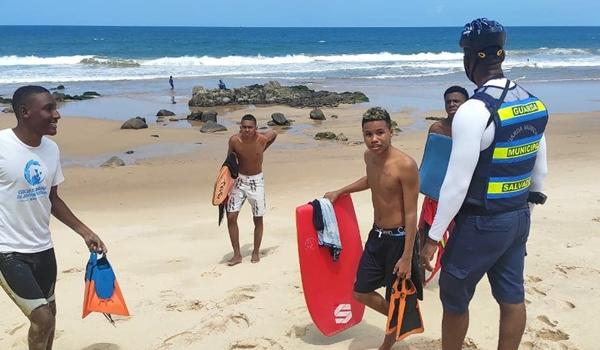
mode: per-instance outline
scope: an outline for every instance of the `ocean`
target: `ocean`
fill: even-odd
[[[182,96],[191,94],[191,87],[199,84],[215,88],[217,79],[223,79],[230,87],[271,80],[350,90],[353,86],[377,89],[387,86],[395,88],[421,86],[437,91],[451,83],[470,84],[464,76],[461,51],[457,44],[461,27],[429,28],[257,28],[173,27],[29,26],[0,26],[0,94],[7,96],[19,85],[34,83],[50,87],[62,84],[72,88],[71,93],[86,90],[97,90],[106,95],[163,94],[169,75],[174,76],[177,89],[186,89]],[[504,67],[508,76],[531,85],[551,83],[555,86],[565,83],[577,86],[586,82],[597,89],[595,82],[600,82],[600,27],[508,27],[507,58]],[[600,109],[596,103],[582,109]]]

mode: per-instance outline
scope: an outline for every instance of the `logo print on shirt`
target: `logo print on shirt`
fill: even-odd
[[[25,166],[24,173],[24,177],[28,183],[32,186],[38,185],[44,181],[44,175],[42,171],[42,168],[39,162],[35,160],[29,160]]]

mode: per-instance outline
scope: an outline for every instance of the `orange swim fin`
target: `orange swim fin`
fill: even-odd
[[[410,279],[406,279],[395,281],[390,299],[386,329],[386,334],[396,333],[396,340],[398,341],[403,339],[410,335],[424,332],[424,326],[421,315],[415,286]]]
[[[103,313],[108,320],[114,325],[112,314],[125,316],[129,316],[129,312],[113,270],[105,255],[98,259],[97,253],[92,252],[86,267],[84,296],[82,318],[84,318],[92,312],[98,312]]]

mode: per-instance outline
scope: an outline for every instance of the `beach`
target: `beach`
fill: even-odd
[[[360,118],[366,107],[356,105],[322,109],[328,119],[320,123],[308,119],[309,110],[278,106],[234,110],[224,114],[229,131],[206,135],[185,120],[164,125],[151,122],[147,130],[119,130],[122,121],[81,117],[65,117],[60,120],[58,136],[52,138],[60,145],[66,181],[59,187],[60,194],[77,215],[101,237],[109,248],[109,256],[132,315],[128,318],[118,317],[114,328],[99,313],[81,320],[84,269],[89,255],[81,239],[53,217],[51,224],[58,264],[56,349],[73,349],[375,349],[381,342],[386,318],[368,309],[361,324],[331,338],[324,337],[314,326],[307,311],[299,273],[294,208],[365,175]],[[598,185],[600,112],[552,114],[547,132],[549,173],[545,186],[548,202],[533,211],[525,273],[528,319],[522,349],[592,349],[596,347],[594,319],[600,298],[600,268],[594,247],[600,242],[600,191]],[[226,225],[217,226],[217,209],[210,203],[215,175],[225,156],[228,136],[236,132],[236,120],[249,111],[257,117],[259,127],[265,126],[273,112],[282,112],[295,122],[289,131],[278,128],[277,142],[265,153],[264,169],[268,204],[260,263],[251,265],[252,221],[248,205],[241,210],[239,222],[244,263],[232,268],[225,265],[231,251]],[[499,313],[487,282],[482,280],[471,304],[471,323],[467,337],[468,349],[492,349],[496,347]],[[421,162],[428,116],[443,116],[441,109],[422,111],[403,111],[391,113],[403,131],[393,137],[393,144]],[[395,345],[394,349],[440,349],[441,308],[436,281],[427,287],[421,307],[426,331]],[[4,292],[0,294],[0,349],[23,349],[26,345],[28,322]],[[364,243],[373,218],[369,191],[352,195]],[[315,141],[312,136],[319,131],[343,132],[350,141]],[[118,168],[102,168],[98,165],[115,154],[128,163]],[[0,129],[15,125],[13,114],[0,114]]]
[[[54,348],[62,350],[297,349],[364,350],[377,348],[382,342],[386,318],[367,308],[362,323],[332,337],[324,337],[313,324],[304,299],[298,257],[295,208],[364,176],[365,171],[361,116],[370,107],[379,106],[388,110],[400,129],[392,143],[421,163],[427,130],[435,118],[445,117],[443,94],[450,85],[461,85],[471,93],[475,87],[465,76],[462,51],[458,45],[462,19],[451,27],[426,27],[439,22],[424,21],[425,27],[372,27],[324,28],[240,27],[238,21],[227,27],[48,25],[9,25],[0,27],[0,101],[6,101],[20,85],[40,85],[58,94],[100,96],[80,101],[60,102],[58,108],[62,116],[54,139],[60,148],[65,182],[58,187],[60,195],[80,219],[101,236],[132,316],[116,318],[115,328],[96,312],[81,320],[85,268],[89,253],[81,238],[53,217],[50,224],[58,263],[56,336]],[[597,349],[595,319],[600,301],[600,267],[596,246],[600,241],[600,153],[600,40],[600,27],[509,26],[504,69],[506,76],[543,100],[551,116],[546,130],[549,173],[545,183],[546,205],[534,208],[526,261],[525,283],[528,318],[520,349],[578,350]],[[274,129],[279,135],[264,157],[267,209],[260,264],[251,264],[253,229],[251,210],[245,204],[239,217],[243,264],[227,267],[232,252],[226,224],[217,225],[218,209],[211,204],[214,180],[227,152],[228,138],[237,131],[240,118],[248,112],[256,116],[260,130]],[[194,87],[215,88],[220,79],[231,89],[277,80],[282,86],[302,85],[311,90],[363,92],[370,101],[323,109],[325,121],[309,120],[310,108],[254,105],[199,108],[204,112],[214,110],[228,131],[206,134],[199,131],[203,123],[187,120]],[[464,349],[496,349],[500,313],[486,280],[481,281],[470,307],[470,325]],[[442,308],[436,279],[425,290],[421,308],[426,330],[394,345],[395,350],[440,349]],[[0,291],[0,349],[26,349],[29,323],[5,292]],[[374,222],[369,190],[352,195],[363,242]],[[148,129],[120,130],[121,123],[136,116],[146,118]],[[278,112],[295,121],[288,127],[268,126],[272,114]],[[0,130],[17,124],[13,113],[0,111]],[[314,140],[316,132],[331,131],[344,141]],[[175,121],[157,121],[156,114],[161,108],[173,111]],[[113,155],[123,159],[124,167],[101,167]]]

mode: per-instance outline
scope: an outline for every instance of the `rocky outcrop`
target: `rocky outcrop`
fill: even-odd
[[[340,93],[325,91],[314,91],[303,85],[291,86],[282,86],[277,82],[272,81],[263,85],[257,84],[244,87],[225,90],[217,89],[205,89],[202,87],[193,87],[192,96],[188,104],[192,107],[207,107],[229,105],[271,105],[275,104],[288,105],[294,107],[334,107],[340,104],[352,104],[365,102],[369,101],[368,97],[361,92],[346,92]]]
[[[14,113],[13,109],[11,108],[13,107],[6,107],[8,108],[4,108],[2,111],[2,113]]]
[[[315,140],[333,140],[337,137],[335,133],[328,131],[324,132],[321,132],[317,133],[314,137]]]
[[[347,136],[346,136],[342,133],[341,133],[336,136],[336,140],[339,141],[345,142],[349,140]]]
[[[401,131],[403,130],[399,127],[397,122],[393,120],[391,122],[392,131],[395,133],[403,132]]]
[[[10,104],[12,103],[12,99],[10,98],[5,98],[1,96],[0,97],[0,104]]]
[[[60,92],[55,91],[51,93],[56,102],[76,101],[92,99],[101,95],[94,91],[87,91],[85,92],[81,95],[71,95]]]
[[[426,120],[439,121],[446,119],[447,118],[441,117],[430,116],[425,118]]]
[[[128,120],[123,124],[122,123],[121,129],[139,129],[148,128],[145,118],[140,117],[136,117]]]
[[[114,156],[112,157],[102,164],[101,163],[100,167],[115,167],[124,166],[125,164],[125,162],[120,158],[116,156]]]
[[[273,113],[271,116],[272,120],[275,125],[284,126],[290,125],[291,123],[285,116],[283,113]]]
[[[164,109],[162,109],[157,112],[156,116],[174,116],[175,114],[174,112]]]
[[[203,112],[201,111],[196,111],[187,116],[187,120],[191,120],[200,121],[203,114]]]
[[[310,113],[309,115],[310,119],[315,120],[325,120],[326,118],[323,112],[318,108],[314,108]]]
[[[217,117],[218,113],[216,111],[212,110],[204,112],[203,113],[200,120],[203,122],[207,122],[211,121],[217,123]]]
[[[227,131],[226,127],[217,123],[213,121],[208,121],[201,127],[200,132],[205,133],[211,133],[223,131]]]

